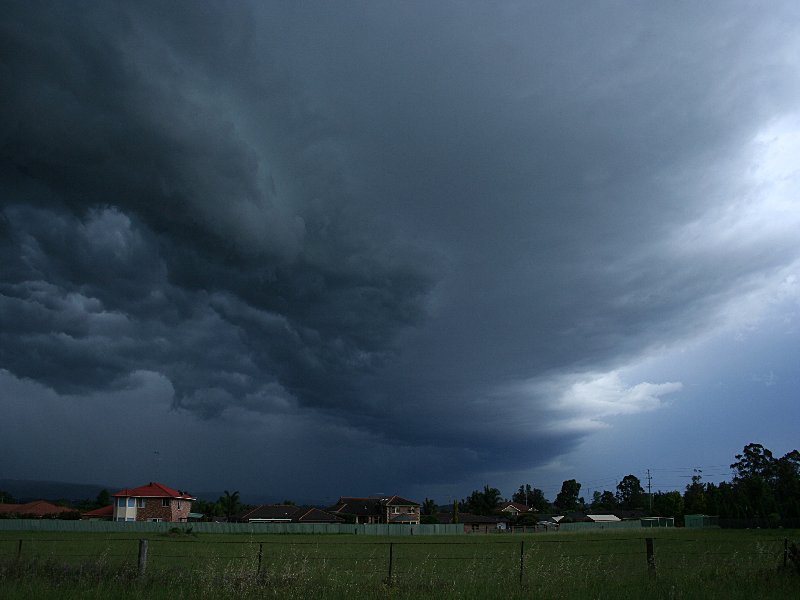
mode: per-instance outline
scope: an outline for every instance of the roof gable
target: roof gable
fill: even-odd
[[[130,489],[124,489],[112,495],[114,497],[150,497],[171,498],[189,500],[195,500],[188,492],[177,490],[156,482],[150,482],[149,484]]]

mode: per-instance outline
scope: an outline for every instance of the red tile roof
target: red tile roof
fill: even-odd
[[[155,482],[150,482],[149,484],[135,488],[129,489],[124,489],[112,495],[114,497],[165,497],[189,500],[196,500],[186,491],[175,490],[162,484]]]
[[[0,512],[5,513],[14,513],[22,516],[39,517],[60,514],[64,512],[71,512],[70,508],[62,506],[58,506],[42,500],[29,502],[25,504],[0,504]]]
[[[112,504],[94,510],[81,513],[81,517],[89,517],[104,518],[113,516],[113,504]]]

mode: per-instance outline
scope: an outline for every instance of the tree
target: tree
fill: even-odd
[[[422,505],[421,510],[421,515],[434,515],[437,511],[437,506],[433,500],[426,497]]]
[[[452,523],[454,524],[458,524],[459,522],[459,504],[457,500],[454,500],[453,504],[452,515]]]
[[[99,493],[96,499],[96,505],[99,507],[103,507],[107,506],[112,503],[110,494],[107,489],[102,489]]]
[[[653,506],[653,515],[663,517],[674,517],[677,523],[682,523],[684,512],[684,500],[679,491],[670,491],[668,492],[657,492],[652,496]]]
[[[615,495],[612,491],[604,490],[601,494],[600,490],[593,492],[593,497],[591,505],[591,508],[595,510],[613,510],[617,505],[617,500]]]
[[[686,514],[703,514],[707,513],[707,505],[706,500],[705,487],[702,482],[702,478],[701,471],[696,469],[692,479],[691,484],[687,485],[684,494],[684,508]]]
[[[543,491],[537,488],[534,488],[529,484],[519,486],[519,490],[512,495],[512,501],[524,504],[530,508],[540,512],[548,509],[549,503],[545,497]]]
[[[16,503],[15,499],[12,494],[2,490],[0,490],[0,505],[5,503],[10,504],[14,504]]]
[[[498,504],[501,498],[501,494],[499,490],[485,485],[483,491],[475,490],[463,502],[464,509],[468,512],[480,515],[490,515],[496,512]]]
[[[623,509],[630,510],[644,507],[645,494],[640,481],[635,475],[630,474],[625,476],[617,486],[617,491],[616,498],[619,504]]]
[[[224,495],[220,497],[219,502],[222,506],[223,512],[227,520],[231,519],[233,515],[237,513],[240,506],[239,496],[239,490],[229,494],[228,490],[224,490]]]
[[[766,517],[777,507],[773,493],[775,461],[772,452],[765,448],[760,444],[751,443],[744,447],[742,454],[735,455],[737,461],[730,465],[735,472],[733,483],[737,496],[737,501],[746,517]]]
[[[574,510],[578,507],[581,484],[574,479],[563,481],[561,490],[558,494],[554,503],[557,508],[564,511],[570,510]]]

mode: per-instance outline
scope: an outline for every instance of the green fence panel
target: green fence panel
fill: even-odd
[[[611,529],[625,529],[640,528],[641,524],[639,520],[631,520],[629,521],[610,522],[598,523],[587,522],[569,523],[563,523],[559,524],[559,531],[579,531],[588,530]]]
[[[193,533],[213,533],[226,534],[230,533],[265,534],[346,534],[380,536],[449,535],[459,535],[465,533],[461,525],[428,524],[414,525],[357,524],[250,523],[191,522],[187,523],[151,522],[79,521],[50,519],[0,519],[0,531],[96,532],[101,533],[124,533],[128,532],[147,533],[164,533],[175,527],[184,530],[191,529]]]

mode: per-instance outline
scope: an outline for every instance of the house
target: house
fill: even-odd
[[[81,520],[112,520],[114,515],[114,504],[108,505],[94,510],[81,513]]]
[[[0,514],[22,518],[56,518],[66,513],[75,513],[72,509],[63,506],[59,506],[43,500],[38,500],[22,504],[14,504],[4,503],[0,504]]]
[[[508,521],[505,517],[477,515],[469,513],[463,513],[459,512],[458,517],[459,523],[463,524],[465,533],[484,533],[503,532],[507,530],[507,525]],[[447,512],[445,513],[438,513],[435,515],[440,524],[452,524],[453,513]]]
[[[349,515],[355,518],[355,522],[361,524],[405,524],[416,525],[420,523],[420,504],[396,495],[391,496],[351,497],[340,497],[338,502],[327,510],[337,516]]]
[[[498,511],[508,513],[511,517],[516,517],[521,514],[537,512],[532,508],[530,508],[524,504],[510,501],[506,501],[498,505]]]
[[[113,508],[113,521],[149,521],[186,522],[190,513],[191,503],[195,499],[186,491],[176,490],[156,482],[151,482],[146,485],[130,489],[124,489],[112,495],[114,499]]]
[[[239,522],[262,523],[344,523],[346,519],[314,507],[300,507],[293,505],[262,505],[255,508],[246,510],[234,516],[232,520]]]

